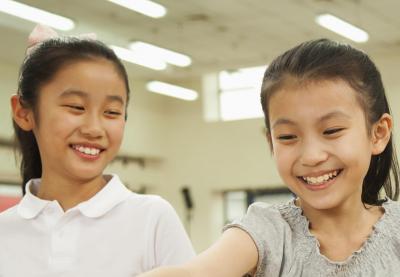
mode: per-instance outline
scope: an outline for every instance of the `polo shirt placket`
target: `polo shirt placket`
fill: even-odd
[[[71,222],[76,214],[80,212],[75,208],[70,210],[65,213],[56,201],[51,201],[43,211],[43,215],[49,230],[50,230],[50,248],[48,262],[49,270],[56,272],[60,271],[64,272],[73,268],[76,263],[76,254],[79,234],[78,225]]]

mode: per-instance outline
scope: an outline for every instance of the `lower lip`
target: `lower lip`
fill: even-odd
[[[330,186],[334,183],[339,176],[336,176],[335,178],[323,183],[314,185],[311,185],[303,183],[308,190],[315,191],[319,191],[327,189]]]
[[[80,157],[87,160],[97,160],[100,156],[99,154],[94,156],[95,155],[89,155],[81,152],[73,148],[72,148],[75,153]]]

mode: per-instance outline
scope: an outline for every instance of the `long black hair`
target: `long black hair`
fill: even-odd
[[[129,101],[129,86],[127,73],[122,63],[110,48],[100,41],[88,39],[82,39],[74,37],[61,37],[47,40],[39,44],[26,56],[20,69],[18,84],[18,93],[21,105],[32,110],[36,121],[38,117],[37,106],[41,87],[52,79],[59,70],[64,66],[71,63],[84,60],[105,59],[113,63],[117,71],[125,83],[127,94],[127,98]],[[24,131],[13,120],[16,146],[21,155],[20,171],[22,179],[22,190],[25,195],[25,185],[31,178],[40,178],[42,174],[42,166],[40,154],[36,139],[32,131]]]
[[[269,98],[283,86],[287,78],[295,78],[301,81],[332,79],[340,78],[348,83],[357,92],[357,99],[364,111],[368,130],[370,132],[372,124],[378,121],[384,113],[390,114],[390,108],[386,96],[380,73],[367,54],[349,45],[336,42],[326,39],[321,39],[305,42],[287,51],[275,59],[268,67],[264,76],[261,92],[261,102],[265,117],[265,122],[268,135],[270,135],[269,108]],[[394,144],[391,137],[385,149],[381,154],[372,156],[369,168],[363,182],[362,195],[362,203],[379,206],[383,201],[379,195],[383,187],[387,197],[397,200],[399,193],[399,168]]]

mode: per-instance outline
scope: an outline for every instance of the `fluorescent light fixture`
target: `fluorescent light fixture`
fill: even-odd
[[[356,42],[362,43],[368,41],[369,37],[367,32],[337,17],[330,14],[322,14],[316,17],[316,22],[323,27],[328,29],[340,35]]]
[[[119,58],[126,61],[139,65],[150,68],[156,70],[164,70],[167,66],[165,62],[149,57],[145,57],[137,54],[133,52],[128,49],[117,46],[111,45],[110,46]]]
[[[156,46],[151,44],[139,41],[135,41],[137,42],[133,42],[128,46],[131,50],[141,55],[152,57],[156,57],[166,62],[177,66],[184,67],[191,65],[191,59],[190,57],[173,51]]]
[[[11,15],[19,17],[26,20],[31,21],[49,26],[59,30],[65,31],[72,30],[75,26],[74,22],[71,19],[64,17],[33,7],[15,1],[7,0],[0,0],[0,11],[7,13]]]
[[[156,81],[152,81],[147,83],[146,87],[149,91],[157,93],[164,95],[173,97],[185,100],[190,101],[196,100],[198,98],[198,94],[196,91],[188,89],[174,85],[162,82]]]
[[[137,12],[153,18],[159,18],[165,16],[165,15],[167,11],[165,7],[157,3],[147,0],[108,0],[111,2],[121,6]]]

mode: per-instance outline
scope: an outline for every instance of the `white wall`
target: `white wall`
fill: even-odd
[[[5,62],[1,62],[0,65],[0,137],[6,139],[11,139],[13,134],[12,127],[10,102],[9,100],[11,95],[16,92],[18,71],[18,66],[13,64],[9,64]],[[13,181],[18,180],[18,173],[17,164],[13,154],[13,149],[0,148],[0,178]]]
[[[18,66],[14,64],[9,64],[5,62],[0,62],[0,127],[1,125],[0,132],[0,136],[8,138],[12,136],[13,132],[12,131],[11,116],[10,118],[11,113],[11,109],[9,104],[10,102],[10,96],[14,93],[16,93],[18,74]]]
[[[400,146],[400,80],[399,75],[400,59],[400,55],[395,56],[385,55],[375,59],[376,63],[381,72],[383,81],[388,98],[389,103],[391,107],[391,111],[394,118],[394,132],[396,144],[398,149]],[[397,152],[400,153],[400,151]]]

